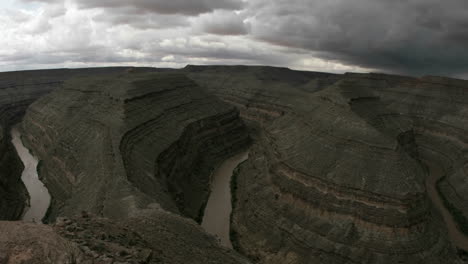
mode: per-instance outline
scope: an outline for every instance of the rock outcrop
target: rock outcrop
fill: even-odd
[[[55,263],[72,264],[77,263],[90,264],[95,263],[89,258],[79,249],[77,244],[73,243],[62,237],[54,231],[53,227],[41,224],[17,222],[0,222],[0,263],[13,264],[32,264]]]
[[[129,264],[208,263],[225,263],[232,264],[243,263],[248,264],[248,261],[228,249],[219,247],[218,243],[215,238],[204,233],[198,225],[189,220],[181,221],[180,216],[171,214],[162,210],[153,210],[149,212],[142,212],[138,217],[118,220],[98,217],[84,211],[80,216],[70,217],[59,217],[54,225],[18,222],[0,222],[0,263],[15,264],[41,264],[45,263],[70,264],[110,264],[124,263]]]

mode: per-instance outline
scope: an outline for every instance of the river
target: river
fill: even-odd
[[[248,152],[243,152],[232,157],[224,161],[213,173],[211,187],[211,191],[205,210],[203,219],[201,225],[207,232],[216,236],[220,239],[220,244],[231,249],[232,245],[230,239],[230,215],[232,210],[230,182],[233,171],[239,164],[248,158]]]
[[[21,178],[27,189],[30,197],[29,206],[25,210],[22,220],[30,222],[40,222],[45,215],[50,204],[50,195],[47,189],[39,179],[37,169],[38,161],[23,144],[21,139],[21,135],[18,129],[14,128],[11,130],[12,142],[24,166]]]
[[[438,180],[444,176],[444,172],[442,168],[426,160],[426,166],[428,167],[429,173],[428,177],[426,180],[426,188],[429,196],[432,202],[437,209],[443,217],[446,227],[447,227],[448,235],[452,243],[457,247],[466,251],[468,251],[468,239],[459,229],[457,224],[448,210],[445,206],[437,190],[436,184]]]

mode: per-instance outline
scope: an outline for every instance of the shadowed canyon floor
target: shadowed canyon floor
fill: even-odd
[[[189,66],[179,70],[142,68],[116,68],[7,73],[0,74],[0,115],[2,136],[0,144],[0,219],[17,221],[23,212],[28,194],[20,178],[23,168],[11,142],[10,127],[19,122],[24,145],[40,160],[39,176],[51,194],[51,202],[44,224],[33,225],[21,222],[0,222],[0,260],[28,259],[25,263],[256,263],[264,264],[341,263],[465,263],[468,231],[468,81],[429,76],[419,78],[379,74],[330,74],[257,66]],[[32,254],[23,254],[25,241],[31,245]],[[241,155],[230,158],[249,149],[248,159]],[[30,235],[36,231],[43,237]]]

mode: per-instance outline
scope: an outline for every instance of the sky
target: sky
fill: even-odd
[[[412,75],[439,75],[468,78],[468,2],[462,0],[195,0],[0,0],[0,71],[48,68],[111,66],[143,66],[179,68],[189,64],[266,65],[288,67],[293,69],[342,73],[347,72],[382,72]]]

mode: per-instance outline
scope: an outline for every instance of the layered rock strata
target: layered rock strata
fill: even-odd
[[[12,126],[21,121],[27,107],[33,102],[42,96],[62,86],[64,81],[73,77],[82,76],[89,76],[104,75],[112,73],[125,73],[129,71],[140,72],[159,71],[164,69],[144,68],[134,68],[123,67],[119,68],[103,68],[46,70],[11,72],[0,73],[0,219],[7,220],[14,220],[20,218],[23,212],[28,199],[28,195],[26,190],[20,179],[23,167],[11,143],[10,131]]]
[[[21,125],[25,144],[33,151],[40,161],[39,175],[51,194],[52,201],[47,218],[52,223],[58,216],[72,216],[83,210],[99,216],[108,218],[115,222],[120,221],[140,230],[150,245],[162,252],[162,263],[246,263],[248,261],[231,250],[222,248],[214,238],[206,234],[195,222],[200,220],[208,198],[211,172],[224,159],[246,148],[249,143],[247,131],[239,116],[238,110],[204,91],[184,75],[169,73],[135,74],[130,73],[123,75],[112,75],[105,78],[97,77],[76,78],[65,83],[64,87],[44,96],[29,107]]]
[[[375,74],[318,75],[314,76],[295,73],[298,81],[291,81],[291,71],[266,68],[259,68],[242,71],[233,67],[188,67],[189,76],[226,101],[241,108],[242,116],[255,130],[255,143],[250,152],[248,161],[241,166],[237,176],[237,188],[232,223],[232,237],[238,250],[261,263],[452,263],[460,261],[456,247],[447,236],[445,224],[428,197],[425,186],[428,175],[425,162],[436,162],[445,168],[447,175],[440,183],[439,189],[447,200],[462,211],[466,203],[460,194],[464,193],[464,154],[466,123],[464,97],[468,88],[467,82],[430,77],[416,78]]]
[[[76,79],[67,83],[64,88],[44,97],[29,108],[22,124],[26,141],[41,161],[40,174],[52,194],[51,218],[61,214],[67,215],[82,209],[99,215],[121,217],[132,215],[133,211],[144,208],[153,203],[157,203],[167,210],[184,214],[197,220],[207,199],[211,169],[225,157],[245,147],[248,142],[247,134],[235,108],[227,105],[200,90],[193,82],[179,74],[157,74],[153,75],[133,75],[104,79]]]
[[[223,159],[245,148],[250,143],[244,121],[254,140],[248,159],[237,168],[233,180],[233,211],[231,221],[231,239],[236,250],[258,263],[462,263],[468,245],[453,238],[446,226],[451,225],[434,204],[427,184],[434,184],[458,231],[468,233],[466,166],[468,82],[438,77],[417,78],[379,74],[350,74],[340,75],[295,71],[281,68],[233,66],[189,66],[171,73],[135,74],[128,71],[106,77],[78,78],[68,81],[63,87],[43,97],[28,108],[22,126],[25,142],[41,160],[40,173],[54,200],[47,219],[52,220],[61,215],[72,216],[83,209],[96,214],[99,220],[91,220],[79,219],[54,227],[54,231],[72,243],[87,257],[100,256],[99,247],[95,249],[101,231],[126,229],[132,232],[121,236],[130,238],[138,236],[141,243],[124,249],[139,261],[138,249],[156,256],[150,263],[246,263],[245,259],[235,252],[222,248],[195,223],[200,220],[208,196],[211,170]],[[109,239],[102,242],[103,249],[124,247],[125,241]],[[90,229],[90,245],[83,249],[83,232]]]

